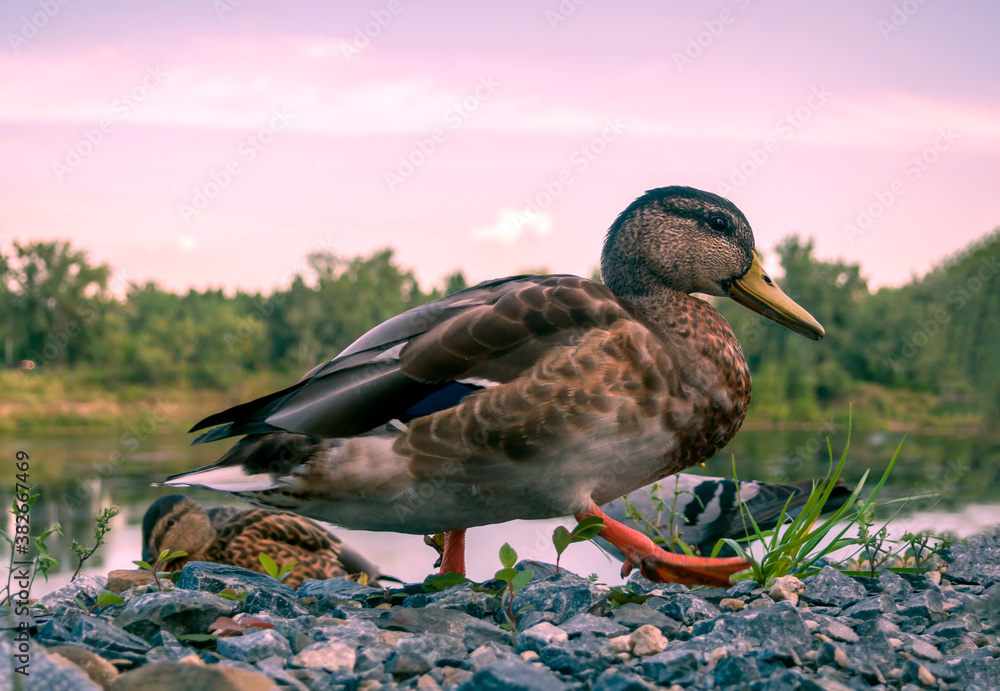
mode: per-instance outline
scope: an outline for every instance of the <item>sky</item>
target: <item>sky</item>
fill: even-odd
[[[287,284],[309,252],[326,249],[348,257],[390,246],[427,288],[460,267],[472,282],[535,268],[588,275],[597,264],[603,235],[619,211],[647,189],[680,183],[723,194],[744,210],[765,253],[793,232],[814,239],[817,257],[858,262],[873,286],[901,284],[1000,225],[1000,4],[993,1],[881,0],[805,3],[786,0],[641,1],[553,0],[486,3],[391,0],[352,2],[233,0],[3,0],[0,11],[0,244],[64,237],[117,270],[120,281],[154,280],[169,288],[269,289]]]

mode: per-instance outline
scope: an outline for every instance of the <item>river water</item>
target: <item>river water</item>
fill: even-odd
[[[67,582],[77,563],[69,548],[72,537],[89,544],[93,539],[93,518],[103,506],[119,503],[123,512],[113,521],[107,544],[86,564],[85,573],[104,573],[115,568],[133,568],[131,561],[140,558],[141,519],[152,500],[171,491],[150,486],[167,475],[213,462],[225,448],[225,443],[189,447],[190,437],[177,433],[161,433],[141,440],[116,434],[41,438],[0,438],[0,456],[9,476],[0,482],[0,505],[9,506],[15,478],[14,459],[18,448],[30,453],[30,481],[42,492],[30,515],[34,534],[53,522],[61,523],[63,536],[50,539],[50,552],[61,562],[46,582],[37,581],[31,595],[39,596]],[[962,537],[1000,523],[1000,438],[911,433],[906,439],[895,468],[879,499],[934,494],[908,503],[890,525],[895,536],[914,529],[952,530]],[[723,452],[692,473],[732,476],[734,459],[739,478],[769,481],[795,480],[824,476],[828,467],[827,438],[838,458],[847,439],[846,428],[829,426],[776,431],[742,431]],[[507,541],[525,558],[554,561],[551,533],[556,524],[572,525],[572,519],[545,521],[519,521],[469,530],[467,559],[470,579],[488,579],[499,567],[496,551]],[[380,565],[384,573],[415,582],[431,572],[435,556],[419,536],[332,529],[340,538]],[[869,469],[869,486],[874,486],[904,435],[881,432],[865,433],[854,431],[844,477],[852,485]],[[570,545],[561,563],[578,574],[597,573],[603,583],[621,583],[617,564],[590,543]],[[188,494],[206,506],[238,502],[227,495],[189,488]],[[8,549],[0,545],[2,564],[7,564]]]

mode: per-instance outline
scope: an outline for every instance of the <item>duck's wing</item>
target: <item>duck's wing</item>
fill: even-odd
[[[779,484],[748,480],[737,482],[731,478],[709,477],[681,473],[627,496],[630,510],[623,499],[618,499],[602,507],[606,514],[644,532],[659,532],[667,539],[673,529],[685,543],[698,547],[704,553],[711,550],[721,538],[740,539],[752,532],[752,524],[743,511],[751,516],[762,531],[776,527],[783,508],[788,521],[796,517],[809,497],[815,480],[806,480]],[[839,481],[824,506],[824,512],[834,511],[846,501],[852,491]]]
[[[630,316],[629,309],[604,286],[576,276],[555,275],[549,276],[517,276],[484,283],[396,316],[371,330],[332,360],[315,367],[293,386],[205,418],[190,431],[215,427],[195,440],[195,444],[239,435],[279,432],[289,432],[327,438],[340,438],[362,434],[394,420],[406,421],[455,406],[464,396],[488,386],[510,381],[534,365],[548,349],[577,342],[584,333]]]

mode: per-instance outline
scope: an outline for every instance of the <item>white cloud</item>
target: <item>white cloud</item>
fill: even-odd
[[[516,211],[511,209],[502,209],[499,213],[497,219],[492,225],[471,230],[470,236],[473,240],[485,242],[495,241],[507,244],[514,244],[523,236],[530,233],[540,238],[548,237],[552,230],[552,223],[551,216],[544,212],[538,212],[527,210]]]

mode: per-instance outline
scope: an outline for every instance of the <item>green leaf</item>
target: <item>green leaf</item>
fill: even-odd
[[[510,582],[511,589],[514,593],[518,591],[530,582],[534,574],[534,570],[530,569],[526,569],[517,573]]]
[[[153,569],[152,565],[151,565],[145,561],[135,561],[131,562],[145,570],[152,571]]]
[[[102,607],[111,605],[124,604],[124,600],[117,595],[109,591],[105,590],[100,593],[96,602],[96,607]]]
[[[557,555],[561,555],[569,545],[571,542],[571,533],[563,526],[557,526],[553,532],[552,540],[556,550]]]
[[[597,536],[600,531],[604,526],[604,522],[603,517],[596,515],[590,515],[581,520],[571,533],[571,541],[576,542],[588,540],[592,539]]]
[[[518,573],[513,567],[509,567],[500,570],[496,572],[495,577],[496,579],[501,580],[509,584],[511,583]]]
[[[517,561],[517,553],[508,543],[504,543],[499,550],[499,557],[502,565],[506,568],[512,568]]]
[[[168,554],[164,560],[164,561],[168,561],[183,557],[189,556],[186,551],[175,551],[175,552]]]
[[[446,589],[470,581],[463,574],[457,573],[448,573],[444,574],[437,574],[429,576],[425,579],[422,585],[422,590],[426,593],[438,592]]]
[[[283,564],[278,572],[277,577],[279,581],[285,579],[295,567],[298,563],[298,561],[294,561]]]
[[[273,578],[277,578],[279,571],[279,569],[275,561],[265,553],[261,552],[258,556],[260,562],[264,568],[266,573]]]
[[[242,590],[238,592],[231,588],[226,588],[215,594],[225,599],[233,601],[243,602],[247,599],[249,592],[245,590]]]
[[[170,554],[169,549],[164,549],[160,554],[158,558],[159,561],[164,561],[168,559]]]

